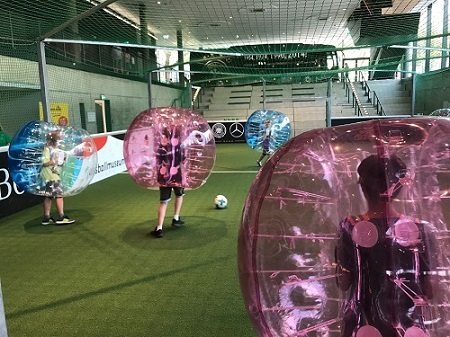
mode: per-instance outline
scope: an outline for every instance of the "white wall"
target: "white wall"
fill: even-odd
[[[103,95],[110,100],[112,126],[113,130],[119,130],[126,129],[135,116],[149,107],[148,96],[148,87],[147,83],[111,76],[87,72],[74,69],[48,65],[47,70],[50,102],[63,102],[69,104],[69,117],[71,125],[81,126],[80,103],[84,103],[86,112],[95,112],[95,101]],[[0,86],[7,90],[7,94],[1,98],[9,100],[9,104],[0,103],[0,121],[8,133],[14,133],[18,127],[30,120],[39,118],[39,77],[38,66],[36,62],[2,56],[0,56]],[[152,84],[152,106],[169,106],[175,98],[179,98],[181,90],[174,88]],[[96,133],[96,123],[88,123],[87,132]],[[21,95],[13,94],[20,91]],[[20,103],[27,101],[26,105]]]

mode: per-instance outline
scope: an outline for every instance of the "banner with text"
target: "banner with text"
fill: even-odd
[[[126,171],[126,168],[123,153],[123,140],[122,140],[110,135],[106,136],[98,136],[100,137],[93,136],[97,149],[98,158],[98,162],[95,174],[91,184],[107,178],[122,172]]]
[[[11,178],[8,167],[8,146],[0,147],[0,218],[13,214],[27,208],[38,204],[42,202],[42,197],[30,194],[20,190]],[[123,132],[112,135],[92,135],[97,147],[98,161],[95,174],[91,184],[100,181],[117,174],[126,171],[126,168],[123,155],[123,142],[124,130]]]

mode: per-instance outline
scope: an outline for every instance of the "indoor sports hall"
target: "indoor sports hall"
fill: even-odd
[[[298,160],[306,164],[318,159],[301,146],[271,153],[267,165],[259,162],[261,151],[249,145],[246,129],[255,111],[275,111],[285,115],[290,124],[289,145],[309,134],[317,145],[319,140],[330,145],[347,126],[349,143],[366,132],[354,133],[351,125],[361,122],[388,124],[391,119],[408,128],[402,121],[442,116],[442,144],[421,151],[442,164],[429,166],[436,179],[423,175],[423,179],[441,185],[440,194],[421,199],[420,211],[427,214],[442,201],[442,219],[449,219],[447,200],[449,148],[445,126],[450,108],[449,0],[346,0],[264,0],[260,1],[204,0],[0,0],[0,155],[0,337],[219,337],[282,336],[341,337],[339,318],[315,326],[319,310],[338,310],[317,299],[318,294],[296,288],[289,298],[302,303],[284,308],[281,300],[266,307],[261,294],[261,318],[280,311],[280,323],[272,332],[270,318],[259,327],[259,311],[249,304],[254,300],[246,291],[255,278],[242,275],[243,222],[254,217],[255,183],[278,172],[273,160]],[[215,144],[215,163],[205,182],[198,189],[186,189],[181,216],[186,224],[180,228],[170,227],[172,204],[168,205],[163,238],[157,239],[150,234],[157,221],[159,191],[140,187],[128,174],[123,153],[124,137],[132,121],[144,110],[164,107],[188,109],[200,114],[211,128]],[[42,197],[25,192],[13,181],[8,163],[9,144],[20,129],[31,120],[72,126],[85,130],[95,141],[98,157],[94,178],[81,193],[64,198],[65,212],[77,221],[66,226],[42,225]],[[318,192],[278,200],[273,208],[262,208],[266,217],[284,223],[279,211],[301,207],[305,213],[287,212],[297,222],[313,220],[339,198],[323,207]],[[294,175],[305,190],[315,184],[305,178],[307,174],[331,177],[338,171],[349,184],[357,181],[355,167],[333,166],[336,170],[313,164],[305,175],[299,164],[276,177],[278,186],[287,194]],[[252,246],[252,262],[295,248],[292,237],[280,242],[270,239],[276,248],[260,251],[262,246]],[[297,273],[277,283],[281,276],[266,265],[275,290],[290,282],[306,282]],[[431,131],[416,136],[414,127],[405,142],[389,135],[398,148]],[[215,208],[215,196],[224,195],[229,203],[224,209]],[[310,238],[312,244],[327,247],[328,237]],[[297,253],[297,265],[306,270],[309,262]],[[434,325],[448,314],[444,299],[440,319],[427,321]],[[343,185],[336,184],[327,193],[341,192]],[[266,186],[267,199],[278,195]],[[362,149],[355,146],[347,157]],[[450,235],[442,234],[438,239],[446,240]],[[341,214],[339,208],[329,219]],[[356,198],[349,192],[344,197]]]

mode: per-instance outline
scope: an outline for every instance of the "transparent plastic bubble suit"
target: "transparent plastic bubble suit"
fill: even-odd
[[[279,148],[283,144],[289,140],[291,132],[291,127],[289,119],[283,113],[271,110],[257,110],[250,115],[245,126],[245,135],[246,143],[253,149],[262,152],[263,150],[263,140],[266,128],[266,121],[271,120],[271,140],[269,144],[270,151],[272,152]]]
[[[130,175],[136,183],[145,188],[156,188],[160,186],[177,187],[196,189],[205,183],[210,174],[215,162],[215,143],[212,131],[206,120],[198,113],[189,109],[172,107],[151,108],[142,112],[132,121],[125,135],[124,142],[124,157],[126,166]]]
[[[437,117],[450,117],[450,108],[443,108],[435,110],[431,113],[430,112],[430,116]]]
[[[57,145],[53,154],[59,158],[55,163],[55,168],[59,171],[60,185],[63,196],[71,196],[79,193],[88,186],[95,174],[97,163],[97,151],[94,141],[87,131],[76,127],[59,125],[41,121],[31,121],[18,130],[11,141],[8,152],[8,165],[12,179],[22,190],[35,195],[46,195],[46,182],[42,179],[41,170],[43,169],[44,151],[49,135],[54,134],[58,135]]]
[[[295,137],[278,149],[257,175],[246,199],[239,235],[238,256],[241,288],[248,313],[259,336],[394,337],[450,336],[450,260],[450,237],[448,227],[450,220],[450,119],[424,117],[416,118],[374,120],[349,125],[310,131]]]

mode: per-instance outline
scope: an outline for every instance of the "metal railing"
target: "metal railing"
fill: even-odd
[[[375,91],[373,91],[373,98],[372,103],[375,108],[376,106],[377,115],[382,116],[386,116],[386,114],[382,105],[379,98],[378,97]]]
[[[368,103],[372,103],[372,106],[376,108],[377,115],[382,116],[386,116],[386,114],[380,100],[375,91],[372,91],[369,86],[369,85],[362,72],[359,72],[359,78],[361,78],[361,84],[365,94],[368,98]]]
[[[367,111],[363,105],[362,104],[358,96],[355,88],[353,84],[348,78],[348,76],[345,76],[344,84],[345,88],[345,95],[346,93],[348,103],[351,103],[353,108],[355,109],[355,115],[360,116],[368,115]]]
[[[196,107],[197,111],[200,107],[200,103],[202,102],[202,94],[203,92],[202,87],[198,86],[192,86],[192,89],[195,89],[195,92],[192,98],[191,105],[191,106],[194,110]]]

